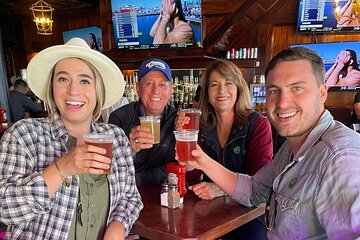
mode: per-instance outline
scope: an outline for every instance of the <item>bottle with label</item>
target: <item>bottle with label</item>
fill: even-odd
[[[187,191],[186,184],[186,167],[179,164],[175,162],[170,162],[172,163],[168,163],[166,166],[167,173],[175,173],[178,179],[177,184],[179,193],[181,198],[182,198],[186,195]]]

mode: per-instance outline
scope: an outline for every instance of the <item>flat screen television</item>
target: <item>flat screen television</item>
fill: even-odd
[[[360,42],[330,42],[326,43],[304,44],[294,44],[290,47],[295,47],[300,46],[308,48],[313,50],[317,52],[323,60],[324,65],[325,77],[328,86],[330,87],[329,90],[356,90],[360,89],[360,71],[359,67],[360,55]]]
[[[111,0],[112,17],[114,32],[115,42],[117,49],[151,49],[174,48],[202,47],[202,30],[201,7],[201,0],[175,0],[174,4],[167,7],[168,10],[163,9],[164,4],[169,1],[161,0]],[[172,14],[164,14],[172,12]],[[173,24],[176,17],[175,24]]]
[[[69,40],[74,37],[78,37],[83,39],[88,43],[91,48],[96,50],[102,52],[103,48],[102,41],[102,32],[101,28],[95,27],[86,27],[88,28],[74,29],[76,30],[65,31],[62,33],[64,42],[65,43]]]
[[[359,18],[360,12],[360,0],[300,0],[298,13],[297,28],[298,32],[308,33],[310,32],[314,33],[329,32],[345,32],[360,31],[360,22]]]

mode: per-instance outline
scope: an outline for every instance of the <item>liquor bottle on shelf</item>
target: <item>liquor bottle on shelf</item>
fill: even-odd
[[[179,109],[191,108],[192,106],[194,96],[199,83],[198,77],[191,76],[187,75],[186,75],[181,78],[176,77],[174,78],[173,89],[173,97],[171,97],[169,103],[176,108]]]
[[[199,77],[191,75],[185,75],[178,77],[180,76],[173,77],[173,85],[172,83],[173,93],[169,100],[169,104],[173,106],[178,109],[192,108],[193,100],[197,88],[199,84]],[[136,72],[133,74],[124,74],[124,79],[126,83],[124,95],[128,100],[130,102],[134,102],[139,100],[136,90],[136,85],[138,81],[138,77]]]
[[[126,98],[127,98],[129,102],[135,102],[139,100],[136,90],[137,78],[137,73],[136,73],[132,75],[125,75],[125,77],[126,85],[124,94]]]
[[[265,112],[266,110],[265,106],[266,100],[266,93],[265,84],[263,83],[252,83],[254,84],[250,84],[250,90],[252,101],[253,108],[257,111],[261,113]]]

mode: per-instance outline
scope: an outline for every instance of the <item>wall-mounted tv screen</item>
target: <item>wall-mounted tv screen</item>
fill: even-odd
[[[111,0],[112,17],[116,47],[120,49],[150,49],[173,48],[202,47],[202,31],[201,8],[201,0]]]
[[[348,0],[300,0],[298,15],[297,28],[298,32],[302,32],[306,33],[311,32],[339,32],[356,31],[360,31],[360,21],[359,17],[360,13],[360,1]]]
[[[62,33],[64,42],[65,43],[69,40],[74,37],[78,37],[84,39],[92,49],[102,52],[103,48],[102,41],[102,32],[101,28],[95,27],[89,27],[85,28],[77,29],[74,30],[66,31]]]
[[[295,44],[290,46],[293,47],[302,46],[313,50],[317,52],[323,60],[325,69],[325,80],[327,84],[331,90],[353,90],[360,89],[360,71],[359,66],[360,42],[331,42],[327,43],[307,44]]]

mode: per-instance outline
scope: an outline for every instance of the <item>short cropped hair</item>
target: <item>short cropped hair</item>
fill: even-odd
[[[266,69],[265,73],[265,77],[266,79],[268,75],[271,70],[278,64],[284,61],[290,61],[303,60],[308,61],[311,65],[314,74],[317,81],[318,86],[319,86],[325,82],[325,77],[324,66],[323,61],[319,55],[314,51],[304,47],[297,47],[293,48],[289,48],[282,51],[273,57],[269,63]]]
[[[25,88],[29,86],[27,84],[24,80],[20,79],[17,79],[14,83],[14,88],[19,87],[17,86],[25,87]]]

